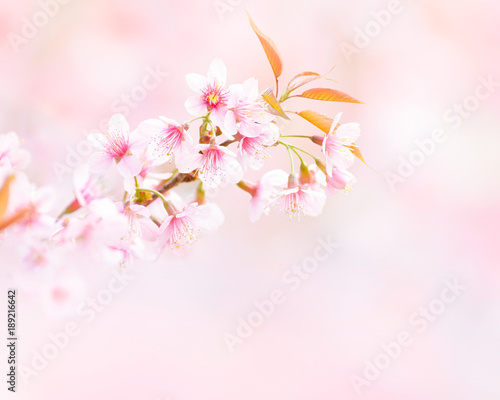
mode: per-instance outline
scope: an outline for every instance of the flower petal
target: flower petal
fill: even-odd
[[[140,173],[142,168],[142,164],[140,158],[136,156],[132,155],[127,155],[122,157],[117,166],[119,172],[124,178],[133,177]]]
[[[207,108],[205,103],[201,97],[199,96],[192,96],[192,97],[188,99],[185,103],[185,107],[190,114],[194,116],[199,116],[203,115],[207,113]]]
[[[200,92],[206,88],[207,84],[207,78],[206,78],[200,74],[195,73],[191,73],[186,75],[186,81],[188,85],[192,90],[196,92]]]
[[[102,152],[97,152],[92,155],[89,159],[89,164],[90,170],[96,173],[103,173],[107,171],[111,166],[113,162],[113,157],[106,153]]]
[[[225,65],[221,59],[215,59],[211,64],[208,71],[207,77],[208,83],[215,83],[221,86],[225,86],[226,82],[227,69]]]

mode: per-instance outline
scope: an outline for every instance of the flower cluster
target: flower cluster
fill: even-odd
[[[293,97],[325,101],[359,103],[356,99],[340,91],[326,88],[307,89],[301,94],[293,94],[298,88],[324,77],[314,72],[303,72],[292,79],[278,98],[278,79],[281,74],[282,62],[273,42],[261,33],[252,22],[252,27],[262,43],[276,79],[276,87],[260,91],[256,79],[251,78],[240,84],[227,85],[226,66],[218,58],[210,64],[206,75],[192,73],[186,76],[187,84],[194,93],[184,104],[192,120],[179,122],[166,116],[145,120],[132,130],[124,116],[117,114],[110,117],[108,133],[90,134],[88,140],[95,150],[88,162],[74,172],[74,200],[56,217],[51,214],[56,202],[55,190],[46,187],[38,188],[31,184],[23,171],[29,161],[29,154],[21,148],[18,136],[13,133],[0,135],[0,245],[16,248],[15,243],[24,243],[19,253],[26,270],[46,270],[49,265],[53,267],[47,274],[65,282],[72,282],[62,261],[78,247],[84,256],[75,261],[87,265],[129,263],[135,258],[156,258],[165,247],[176,250],[192,243],[203,233],[215,231],[224,221],[224,215],[217,205],[209,200],[205,190],[232,183],[250,195],[250,220],[254,221],[273,210],[287,214],[291,217],[316,216],[321,213],[328,194],[350,189],[355,180],[348,169],[357,157],[363,160],[355,143],[361,133],[357,123],[341,123],[341,112],[333,118],[308,110],[297,112],[283,111],[283,103]],[[248,170],[262,170],[267,159],[276,151],[288,152],[290,167],[288,173],[281,169],[266,171],[256,183],[244,179]],[[311,122],[312,134],[285,135],[279,120],[296,116]],[[103,174],[114,167],[123,180],[123,195],[116,198],[107,194],[108,185]],[[291,141],[308,140],[316,145],[316,156]],[[64,297],[66,292],[58,287],[57,297]]]

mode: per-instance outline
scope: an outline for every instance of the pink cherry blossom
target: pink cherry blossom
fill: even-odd
[[[237,84],[229,86],[230,95],[227,106],[228,110],[224,120],[224,124],[221,128],[228,138],[234,136],[238,132],[242,135],[248,137],[256,137],[262,134],[263,130],[276,117],[269,113],[259,100],[258,83],[255,78],[250,78],[242,84]]]
[[[37,237],[42,237],[50,234],[55,227],[55,219],[49,213],[55,205],[56,199],[56,193],[54,188],[50,186],[37,187],[29,181],[27,176],[21,172],[16,174],[10,186],[10,196],[5,217],[8,218],[18,215],[19,217],[14,226],[17,231],[25,233],[29,236]]]
[[[347,170],[337,168],[333,168],[331,176],[326,175],[319,170],[316,173],[322,177],[317,180],[322,179],[322,183],[326,186],[326,191],[327,195],[331,195],[343,190],[346,193],[350,191],[352,187],[356,182],[355,176]]]
[[[19,170],[26,168],[30,161],[31,156],[30,156],[29,152],[24,149],[20,148],[21,143],[16,133],[12,132],[8,132],[10,133],[0,135],[0,169]]]
[[[337,126],[341,116],[340,112],[332,123],[330,131],[324,138],[322,146],[322,150],[326,157],[326,166],[327,174],[331,176],[334,167],[342,169],[347,169],[354,161],[355,157],[349,147],[353,145],[360,135],[360,127],[358,123],[350,123]]]
[[[91,168],[94,172],[102,173],[111,167],[113,160],[117,163],[118,170],[121,175],[125,177],[132,177],[137,175],[141,170],[141,164],[139,156],[134,152],[142,146],[141,139],[134,135],[130,135],[129,130],[129,125],[125,118],[120,114],[114,114],[110,120],[109,125],[109,132],[107,135],[99,134],[89,134],[88,141],[100,151],[92,156],[89,161]]]
[[[263,175],[259,182],[254,185],[244,182],[239,182],[237,186],[250,193],[252,197],[250,201],[249,210],[249,217],[251,222],[257,221],[263,213],[268,213],[270,204],[287,185],[288,175],[285,171],[277,169],[276,170],[272,170]]]
[[[79,246],[79,250],[93,261],[102,262],[113,265],[119,263],[123,257],[120,251],[119,251],[122,239],[127,232],[129,225],[128,218],[120,212],[111,200],[105,198],[92,201],[83,211],[87,212],[79,217],[73,216],[64,220],[62,229],[56,234],[54,239],[60,244],[73,243]]]
[[[224,127],[224,121],[227,111],[227,106],[230,94],[228,90],[224,88],[226,83],[226,78],[227,72],[224,63],[219,59],[215,59],[210,66],[206,77],[202,75],[194,73],[189,74],[185,77],[188,85],[193,91],[197,92],[197,95],[190,98],[186,101],[185,106],[189,113],[195,116],[201,116],[210,112],[210,118],[218,127]]]
[[[138,238],[143,238],[149,241],[153,241],[156,239],[158,231],[158,227],[150,218],[151,214],[149,209],[141,205],[135,204],[124,204],[119,202],[115,204],[120,213],[127,217],[129,224],[129,234],[131,239]]]
[[[161,173],[151,172],[163,163],[159,159],[153,158],[147,149],[143,149],[138,154],[142,166],[140,172],[134,177],[129,177],[124,179],[124,188],[129,193],[135,193],[136,184],[143,188],[154,188],[160,181],[168,179],[172,176],[172,173]]]
[[[270,206],[276,206],[278,211],[288,214],[291,219],[297,217],[297,219],[304,215],[315,216],[320,215],[325,204],[326,200],[326,194],[315,185],[307,184],[300,184],[296,175],[291,173],[288,180],[288,186],[279,193],[278,197],[270,203]]]
[[[152,158],[158,160],[159,163],[163,163],[171,159],[172,156],[179,157],[182,153],[192,148],[192,139],[186,130],[186,126],[180,124],[173,120],[163,117],[159,117],[159,119],[150,119],[143,122],[139,125],[138,132],[147,138],[149,142],[148,151]]]
[[[218,206],[212,203],[201,205],[194,203],[189,203],[182,211],[178,212],[176,210],[164,220],[160,227],[160,231],[158,239],[158,243],[162,246],[168,245],[171,248],[179,248],[193,243],[198,238],[201,233],[212,233],[221,226],[224,221],[224,216]]]
[[[177,163],[177,167],[180,172],[187,173],[192,171],[198,169],[199,179],[209,188],[217,187],[222,182],[237,183],[241,178],[243,174],[243,169],[236,159],[236,155],[226,147],[213,144],[200,145],[196,146],[193,153],[180,159]]]
[[[250,137],[242,136],[239,141],[238,148],[238,159],[244,167],[249,167],[252,169],[257,170],[261,169],[264,164],[265,160],[269,157],[269,153],[267,147],[275,144],[279,137],[279,132],[277,126],[272,124],[261,131],[259,135],[255,137]]]

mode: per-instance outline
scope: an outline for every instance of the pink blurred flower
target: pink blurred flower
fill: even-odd
[[[129,204],[125,205],[120,202],[114,204],[120,213],[127,217],[129,225],[129,234],[131,239],[138,238],[144,238],[145,240],[152,241],[156,240],[158,232],[158,227],[150,218],[151,214],[148,208],[144,206],[136,204]]]
[[[181,212],[174,211],[163,222],[160,227],[158,239],[158,243],[162,246],[168,245],[172,248],[179,248],[193,243],[199,236],[201,232],[211,233],[220,227],[224,221],[224,216],[218,206],[212,203],[201,205],[195,203],[191,203],[184,208]]]
[[[122,257],[120,252],[116,250],[120,248],[121,241],[128,231],[129,224],[126,216],[119,212],[115,204],[110,199],[98,199],[91,202],[85,209],[88,213],[81,218],[74,216],[66,219],[63,223],[62,229],[56,234],[55,238],[60,244],[71,243],[75,243],[80,247],[74,250],[81,252],[82,256],[89,257],[93,260],[113,264],[119,263]]]
[[[124,188],[129,193],[135,193],[136,183],[143,188],[154,188],[160,181],[168,179],[172,176],[172,173],[153,173],[152,170],[161,164],[161,160],[152,157],[152,155],[145,149],[139,152],[139,158],[142,166],[140,172],[134,177],[129,177],[124,179]]]
[[[8,132],[10,133],[0,135],[0,169],[18,170],[22,170],[29,164],[31,156],[29,152],[19,147],[21,143],[16,133],[12,132]]]
[[[114,114],[110,120],[109,125],[109,131],[108,135],[98,134],[90,134],[87,139],[93,146],[101,151],[92,155],[89,161],[91,168],[94,172],[102,173],[111,167],[114,159],[117,164],[117,167],[120,174],[125,177],[132,177],[137,175],[141,170],[141,165],[140,158],[134,152],[142,146],[141,139],[134,135],[131,136],[129,132],[129,125],[125,118],[120,114]]]
[[[203,144],[196,146],[193,153],[179,159],[177,163],[178,170],[183,173],[188,173],[198,168],[199,177],[207,187],[212,188],[217,186],[222,182],[237,183],[241,178],[243,174],[243,169],[236,159],[236,155],[224,146],[219,146],[214,143],[212,144]]]
[[[342,113],[339,113],[334,120],[329,133],[324,138],[322,145],[322,150],[326,157],[326,166],[327,174],[331,177],[334,168],[347,169],[354,161],[355,157],[349,147],[353,145],[360,135],[360,127],[358,123],[350,123],[337,126]]]
[[[252,184],[242,181],[238,183],[238,186],[249,193],[252,197],[250,201],[249,210],[249,217],[252,222],[256,222],[263,213],[268,213],[270,202],[287,186],[288,175],[285,171],[277,169],[276,170],[272,170],[263,175],[259,182],[256,184]]]
[[[296,174],[290,174],[287,187],[279,193],[278,197],[270,203],[270,206],[276,206],[279,212],[283,212],[289,215],[290,218],[297,217],[299,220],[302,215],[316,216],[320,215],[326,201],[326,194],[315,185],[309,184],[299,184]]]

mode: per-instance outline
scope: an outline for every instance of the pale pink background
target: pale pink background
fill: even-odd
[[[500,3],[496,1],[401,0],[402,12],[349,63],[340,51],[340,42],[352,42],[356,29],[372,19],[371,12],[387,8],[386,1],[352,1],[245,0],[219,18],[211,0],[180,1],[150,0],[72,0],[27,44],[14,53],[6,34],[20,31],[23,17],[30,17],[40,8],[36,0],[0,3],[0,132],[17,131],[34,155],[29,172],[37,184],[56,184],[64,201],[71,199],[69,175],[59,184],[52,167],[53,161],[64,162],[69,150],[113,113],[112,102],[141,82],[147,66],[161,65],[170,75],[128,115],[132,127],[143,119],[163,115],[180,120],[189,118],[182,105],[190,93],[183,76],[189,72],[205,72],[212,58],[221,57],[226,63],[231,84],[255,75],[263,89],[273,84],[272,73],[258,41],[246,20],[245,9],[280,48],[285,64],[283,82],[302,70],[325,72],[335,65],[330,84],[366,102],[367,106],[290,102],[290,109],[313,108],[331,115],[344,110],[344,121],[359,121],[362,128],[361,149],[374,171],[358,162],[352,169],[359,181],[350,195],[330,197],[322,217],[290,223],[285,217],[271,216],[251,225],[247,216],[247,196],[235,188],[224,189],[218,197],[227,221],[217,235],[201,239],[185,256],[166,255],[156,264],[141,263],[135,270],[136,279],[90,325],[80,321],[82,333],[28,385],[20,384],[18,398],[31,400],[62,399],[281,400],[358,398],[350,383],[350,374],[361,374],[364,358],[371,359],[380,352],[380,344],[394,339],[400,331],[408,328],[407,317],[439,295],[444,279],[458,278],[468,289],[387,369],[362,395],[365,399],[497,400],[500,396],[500,298],[499,247],[500,95],[498,88],[457,130],[443,120],[443,112],[473,93],[481,78],[493,74],[500,82]],[[340,247],[297,292],[287,292],[287,301],[243,344],[230,354],[221,335],[236,328],[236,319],[251,312],[253,303],[281,286],[281,274],[313,252],[318,237],[334,236]],[[55,332],[76,317],[47,317],[38,305],[26,298],[21,304],[21,361],[30,364],[33,351],[45,345],[49,331]],[[397,170],[399,159],[416,150],[415,140],[429,137],[434,129],[443,128],[448,138],[394,193],[386,183],[383,173]],[[295,118],[289,133],[313,133],[316,129]],[[287,156],[279,150],[268,165],[287,167]],[[0,399],[9,398],[2,384]]]

